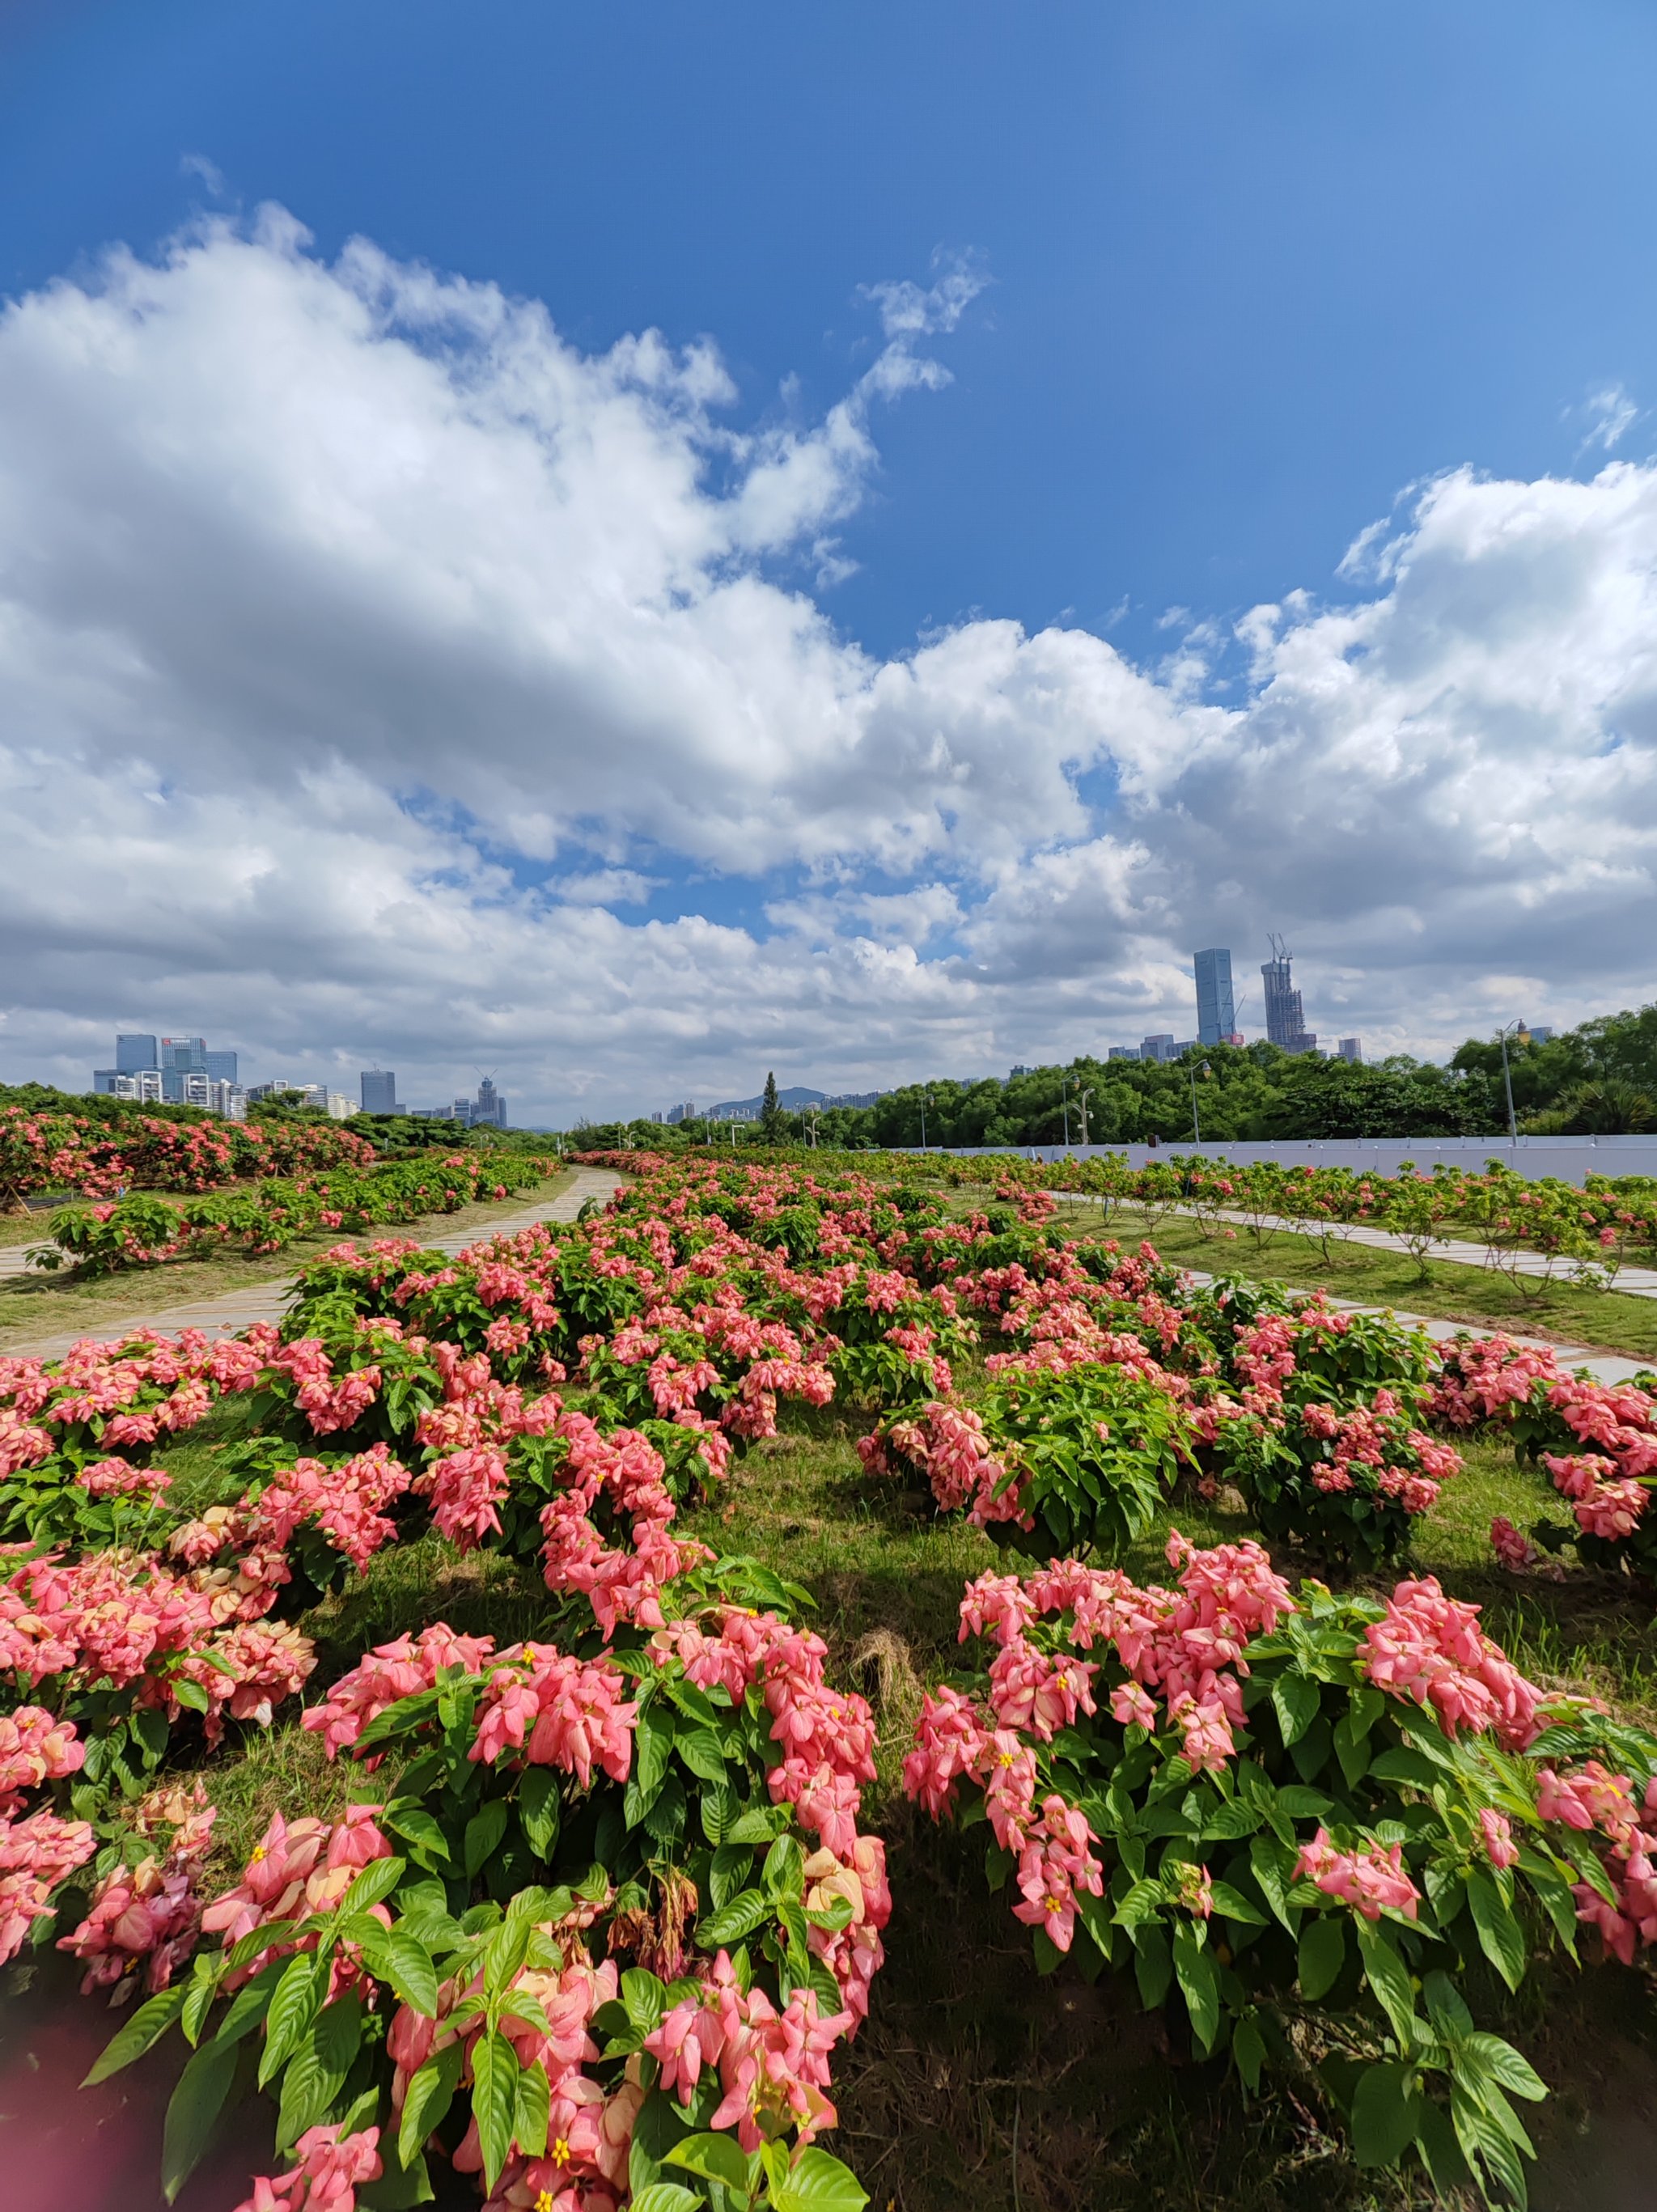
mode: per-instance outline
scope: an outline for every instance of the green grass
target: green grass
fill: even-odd
[[[256,1285],[283,1282],[305,1261],[343,1240],[340,1232],[325,1231],[263,1258],[231,1256],[207,1261],[176,1261],[110,1275],[80,1278],[64,1272],[0,1278],[0,1351],[12,1350],[78,1328],[94,1333],[111,1325]],[[549,1200],[568,1182],[572,1171],[565,1170],[503,1200],[482,1202],[372,1234],[423,1237],[474,1229],[482,1236],[493,1223]],[[45,1242],[45,1217],[37,1216],[27,1236],[9,1241]]]
[[[1657,1300],[1521,1277],[1523,1290],[1498,1271],[1431,1260],[1424,1279],[1410,1256],[1331,1238],[1326,1258],[1317,1238],[1286,1232],[1272,1233],[1257,1247],[1249,1230],[1237,1227],[1235,1240],[1205,1230],[1192,1216],[1173,1212],[1157,1217],[1134,1208],[1113,1208],[1106,1220],[1097,1206],[1064,1206],[1059,1220],[1068,1234],[1113,1237],[1130,1249],[1147,1237],[1168,1261],[1213,1273],[1267,1278],[1305,1289],[1326,1288],[1332,1296],[1455,1322],[1487,1332],[1496,1329],[1657,1363]]]

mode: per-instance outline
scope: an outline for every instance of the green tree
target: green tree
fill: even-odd
[[[761,1118],[761,1131],[763,1140],[768,1143],[782,1142],[786,1136],[786,1118],[780,1106],[774,1072],[768,1072],[763,1090]]]

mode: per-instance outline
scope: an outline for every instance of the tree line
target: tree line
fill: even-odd
[[[1442,1066],[1401,1054],[1367,1065],[1289,1054],[1271,1043],[1195,1048],[1171,1062],[1108,1060],[1085,1054],[998,1079],[939,1078],[897,1088],[869,1107],[788,1112],[776,1103],[775,1075],[768,1076],[762,1113],[754,1123],[710,1122],[698,1116],[671,1127],[647,1120],[579,1124],[570,1137],[580,1146],[640,1145],[676,1150],[683,1146],[816,1141],[820,1146],[857,1150],[930,1145],[958,1147],[1190,1140],[1197,1128],[1205,1142],[1501,1135],[1509,1125],[1501,1045],[1494,1040],[1469,1039]],[[1517,1126],[1527,1133],[1618,1134],[1657,1131],[1657,1003],[1588,1021],[1545,1042],[1523,1036],[1508,1039],[1508,1077]]]

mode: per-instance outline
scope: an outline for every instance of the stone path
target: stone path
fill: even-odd
[[[4,1346],[3,1355],[58,1358],[86,1336],[112,1340],[139,1328],[175,1334],[188,1327],[214,1334],[235,1334],[257,1321],[280,1322],[285,1310],[292,1279],[285,1275],[237,1291],[166,1309],[92,1319],[78,1329]],[[458,1231],[422,1239],[423,1248],[453,1255],[470,1245],[501,1233],[511,1234],[542,1220],[570,1221],[590,1197],[608,1198],[621,1184],[622,1178],[603,1170],[577,1167],[572,1182],[549,1201]]]

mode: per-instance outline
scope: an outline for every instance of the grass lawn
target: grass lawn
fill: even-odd
[[[0,1278],[0,1352],[78,1328],[94,1334],[112,1324],[257,1285],[283,1282],[301,1264],[342,1240],[339,1232],[325,1231],[267,1256],[162,1262],[156,1267],[77,1279],[69,1272]],[[483,1235],[492,1223],[547,1200],[568,1184],[574,1171],[564,1170],[507,1200],[476,1204],[375,1233],[399,1237],[437,1236],[470,1230]],[[45,1216],[37,1216],[24,1237],[9,1240],[45,1243]]]
[[[1325,1288],[1337,1297],[1456,1322],[1485,1332],[1497,1329],[1657,1363],[1657,1300],[1520,1276],[1519,1283],[1497,1271],[1432,1260],[1425,1279],[1409,1255],[1331,1238],[1326,1257],[1317,1237],[1284,1232],[1266,1235],[1258,1247],[1249,1231],[1238,1227],[1234,1239],[1205,1231],[1191,1216],[1175,1212],[1153,1215],[1132,1207],[1112,1208],[1107,1220],[1096,1206],[1064,1205],[1059,1216],[1063,1227],[1078,1236],[1108,1235],[1131,1248],[1147,1237],[1169,1261],[1205,1271],[1271,1279],[1307,1289]],[[950,1193],[956,1211],[971,1211],[974,1200]]]
[[[685,1516],[681,1526],[722,1551],[750,1553],[813,1591],[835,1679],[859,1685],[876,1705],[883,1737],[879,1778],[865,1796],[865,1823],[888,1838],[895,1907],[871,2019],[839,2066],[837,2149],[857,2167],[878,2212],[1377,2212],[1428,2204],[1429,2196],[1359,2173],[1320,2125],[1312,2078],[1249,2106],[1218,2067],[1191,2063],[1123,1980],[1088,1981],[1067,1962],[1050,1981],[1036,1977],[1025,1932],[982,1882],[981,1838],[959,1839],[918,1817],[901,1793],[901,1754],[922,1691],[952,1666],[962,1585],[1002,1557],[979,1530],[936,1514],[929,1497],[864,1474],[854,1450],[858,1416],[790,1407],[791,1429],[752,1448],[717,1497]],[[1525,1522],[1552,1492],[1545,1478],[1495,1444],[1477,1443],[1420,1529],[1412,1568],[1485,1605],[1491,1630],[1534,1676],[1598,1693],[1648,1723],[1657,1717],[1657,1670],[1649,1605],[1603,1577],[1514,1581],[1494,1567],[1484,1537],[1494,1512]],[[1605,2109],[1605,2082],[1657,2081],[1649,2008],[1642,1978],[1611,1969],[1580,1977],[1536,1974],[1505,2010],[1505,2027],[1557,2088],[1536,2123],[1544,2160],[1533,2202],[1541,2212],[1575,2208],[1575,2132]],[[365,1577],[303,1620],[319,1646],[313,1694],[374,1644],[437,1619],[507,1642],[549,1630],[555,1610],[535,1571],[486,1553],[464,1557],[431,1534],[379,1553]],[[275,1729],[228,1744],[209,1768],[221,1825],[220,1873],[233,1879],[272,1810],[331,1812],[384,1786],[352,1767],[331,1766],[291,1716]],[[228,1492],[216,1455],[245,1416],[233,1400],[166,1455],[182,1502],[199,1507]],[[1157,1575],[1167,1526],[1205,1542],[1249,1534],[1246,1520],[1190,1496],[1177,1497],[1156,1533],[1123,1562],[1144,1579]],[[1314,1564],[1279,1548],[1277,1564],[1294,1579]]]

